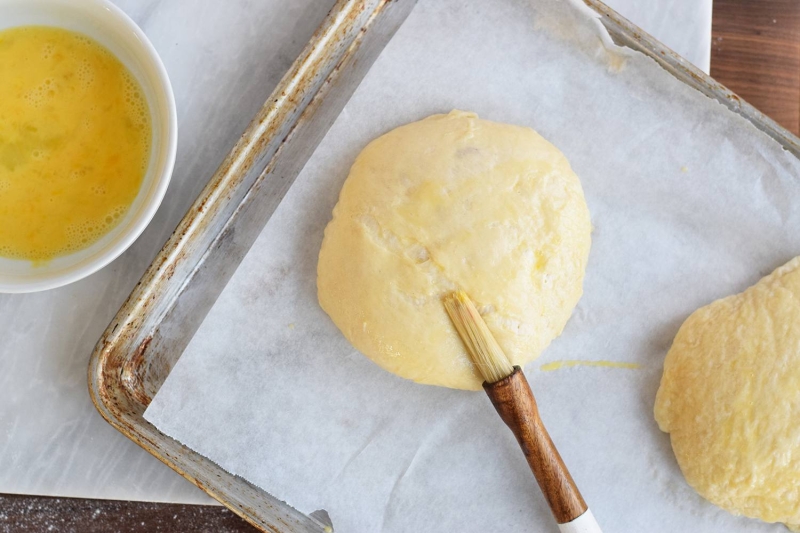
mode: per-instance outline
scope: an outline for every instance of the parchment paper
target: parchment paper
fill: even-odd
[[[502,0],[476,2],[422,0],[369,73],[296,182],[147,411],[146,418],[168,434],[303,511],[327,508],[338,532],[557,531],[515,440],[497,417],[485,395],[418,385],[385,373],[354,350],[316,304],[315,268],[323,230],[354,157],[369,140],[396,126],[454,108],[476,111],[483,118],[532,126],[562,150],[582,178],[595,230],[583,297],[561,337],[526,370],[552,436],[605,532],[701,532],[780,531],[782,527],[733,516],[702,500],[683,480],[666,437],[653,422],[652,409],[665,354],[679,325],[695,308],[745,288],[800,251],[799,162],[745,121],[671,77],[648,58],[613,46],[592,14],[576,2],[552,0]],[[639,362],[639,370],[580,367],[541,372],[542,363],[576,359]]]

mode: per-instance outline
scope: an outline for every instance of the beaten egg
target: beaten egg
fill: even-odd
[[[137,196],[148,166],[152,135],[149,110],[142,89],[130,72],[111,52],[87,36],[59,28],[28,26],[0,31],[0,257],[41,262],[86,248],[106,234],[120,222]]]

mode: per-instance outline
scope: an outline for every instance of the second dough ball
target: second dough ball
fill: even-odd
[[[580,182],[562,153],[532,129],[482,120],[472,113],[454,111],[397,128],[370,143],[357,158],[344,185],[324,237],[318,263],[318,295],[320,303],[346,337],[358,349],[384,369],[417,382],[463,389],[480,389],[481,381],[442,305],[442,296],[461,288],[475,300],[486,323],[514,365],[522,365],[536,358],[562,331],[580,297],[590,245],[590,219]]]
[[[783,522],[798,532],[800,523],[800,369],[800,260],[798,256],[742,293],[718,300],[692,313],[680,328],[666,357],[663,374],[655,405],[655,417],[662,431],[669,432],[674,453],[687,482],[705,498],[728,511],[770,522]]]

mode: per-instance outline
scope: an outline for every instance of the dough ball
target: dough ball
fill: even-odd
[[[661,429],[669,433],[676,458],[688,483],[709,501],[731,512],[772,522],[800,524],[800,258],[795,258],[742,293],[719,300],[694,312],[681,327],[666,358],[663,375],[655,406],[655,417]]]
[[[472,113],[456,111],[399,127],[371,142],[355,160],[325,233],[318,264],[318,294],[320,305],[355,347],[384,369],[417,382],[462,389],[479,389],[482,383],[443,307],[442,298],[453,290],[463,289],[473,298],[494,335],[513,363],[521,366],[537,357],[561,332],[580,297],[590,243],[590,219],[580,183],[563,154],[532,129],[482,120]]]

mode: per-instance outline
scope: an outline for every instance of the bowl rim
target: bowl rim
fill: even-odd
[[[141,235],[150,223],[161,204],[165,195],[172,176],[177,154],[178,129],[177,112],[173,89],[166,69],[157,51],[141,28],[120,8],[108,0],[79,0],[86,5],[93,5],[108,12],[134,34],[143,52],[142,58],[151,64],[156,74],[157,86],[162,92],[166,100],[166,129],[163,142],[165,150],[164,164],[157,171],[148,201],[143,204],[127,230],[123,231],[112,243],[100,250],[82,266],[31,281],[0,281],[0,293],[14,294],[39,292],[64,286],[87,277],[105,267],[125,252]],[[0,1],[0,7],[6,2]]]

